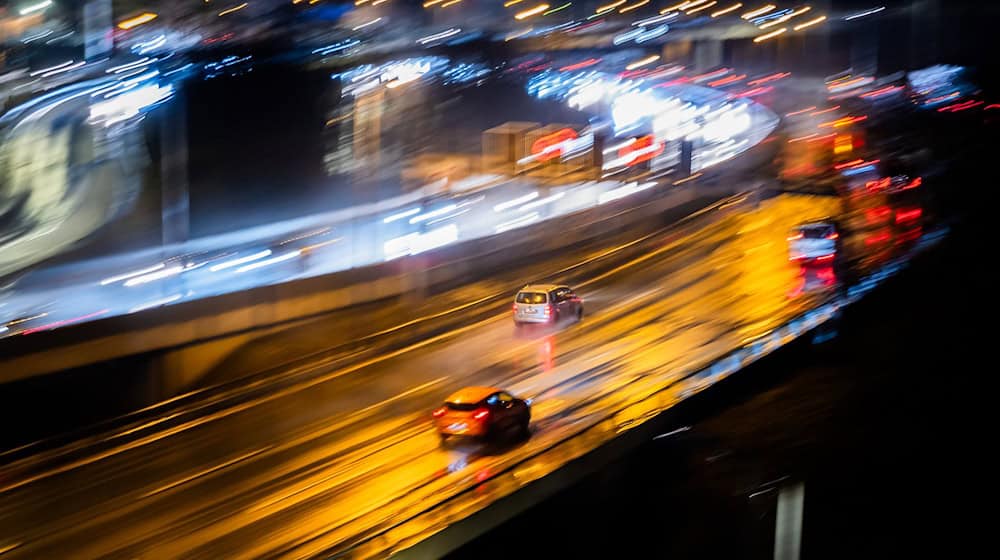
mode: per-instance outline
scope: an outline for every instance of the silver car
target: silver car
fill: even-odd
[[[516,326],[532,323],[554,324],[564,319],[572,318],[576,320],[582,319],[583,313],[583,300],[578,296],[568,286],[549,284],[526,285],[517,293],[513,306],[513,319]]]

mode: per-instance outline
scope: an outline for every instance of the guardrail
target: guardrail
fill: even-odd
[[[889,262],[840,293],[829,297],[814,308],[736,349],[728,351],[691,368],[674,381],[622,406],[529,456],[512,461],[485,480],[477,480],[437,503],[392,521],[350,542],[328,549],[322,556],[330,558],[421,557],[439,557],[501,523],[508,517],[527,508],[527,499],[516,500],[518,493],[532,491],[540,499],[568,486],[574,477],[563,475],[543,490],[538,487],[550,472],[578,459],[606,450],[612,441],[621,442],[639,426],[682,401],[711,387],[744,368],[818,328],[837,316],[842,309],[858,301],[888,279],[903,270],[912,258],[941,241],[949,233],[946,227],[928,233],[907,253]],[[501,514],[473,516],[505,500],[512,511],[506,518]],[[632,442],[622,444],[619,449],[605,455],[605,461],[639,443],[637,438]],[[421,518],[421,534],[415,535],[403,527]],[[481,496],[491,496],[496,488],[509,490],[483,506]],[[474,506],[461,500],[475,490],[481,490]],[[563,451],[559,467],[551,467],[555,462],[542,457]],[[587,440],[575,449],[566,449],[570,442]],[[544,467],[539,469],[525,468],[533,463]],[[584,469],[577,463],[578,476],[582,476]],[[649,376],[666,373],[653,371]]]

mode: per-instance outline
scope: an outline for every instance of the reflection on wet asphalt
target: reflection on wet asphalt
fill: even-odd
[[[777,488],[795,482],[805,483],[804,558],[971,557],[990,522],[976,514],[992,479],[977,466],[985,456],[983,424],[975,396],[983,382],[979,363],[989,354],[967,312],[989,288],[986,279],[964,273],[977,252],[977,240],[966,231],[920,260],[908,272],[845,313],[837,339],[817,347],[805,341],[784,350],[657,420],[657,431],[668,435],[645,445],[527,513],[457,550],[447,558],[502,558],[503,542],[536,542],[532,554],[568,557],[728,558],[772,559]]]

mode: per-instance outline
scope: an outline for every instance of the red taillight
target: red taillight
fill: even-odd
[[[550,305],[546,305],[544,309],[544,315],[548,318],[551,314],[552,310],[552,306]]]
[[[489,414],[489,410],[487,409],[479,409],[474,413],[473,418],[473,419],[478,420],[482,420],[486,418]]]
[[[446,407],[442,407],[437,409],[432,413],[433,417],[437,418],[443,416],[446,411]]]
[[[832,232],[826,236],[826,239],[831,240],[835,240],[839,238],[839,234],[836,232]]]
[[[915,220],[920,218],[922,214],[922,208],[912,208],[910,209],[903,209],[897,210],[895,221],[899,224],[910,221]]]
[[[517,308],[517,303],[514,303],[512,308],[513,312],[515,312],[516,314]]]

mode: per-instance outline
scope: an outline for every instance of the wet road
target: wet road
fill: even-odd
[[[764,201],[758,210],[743,208],[717,212],[708,225],[682,236],[674,234],[650,241],[647,254],[576,287],[586,301],[586,316],[580,324],[516,335],[506,313],[400,350],[335,369],[299,384],[79,461],[59,469],[16,479],[1,474],[0,548],[6,558],[59,557],[72,550],[75,558],[246,558],[266,556],[302,557],[337,548],[370,530],[401,519],[463,491],[513,464],[570,436],[618,408],[671,384],[678,376],[771,329],[823,299],[827,284],[819,292],[803,291],[801,271],[787,262],[786,232],[798,222],[834,213],[830,199],[784,196]],[[460,443],[442,450],[429,424],[428,411],[454,389],[467,384],[499,384],[535,401],[532,439],[505,450]]]

